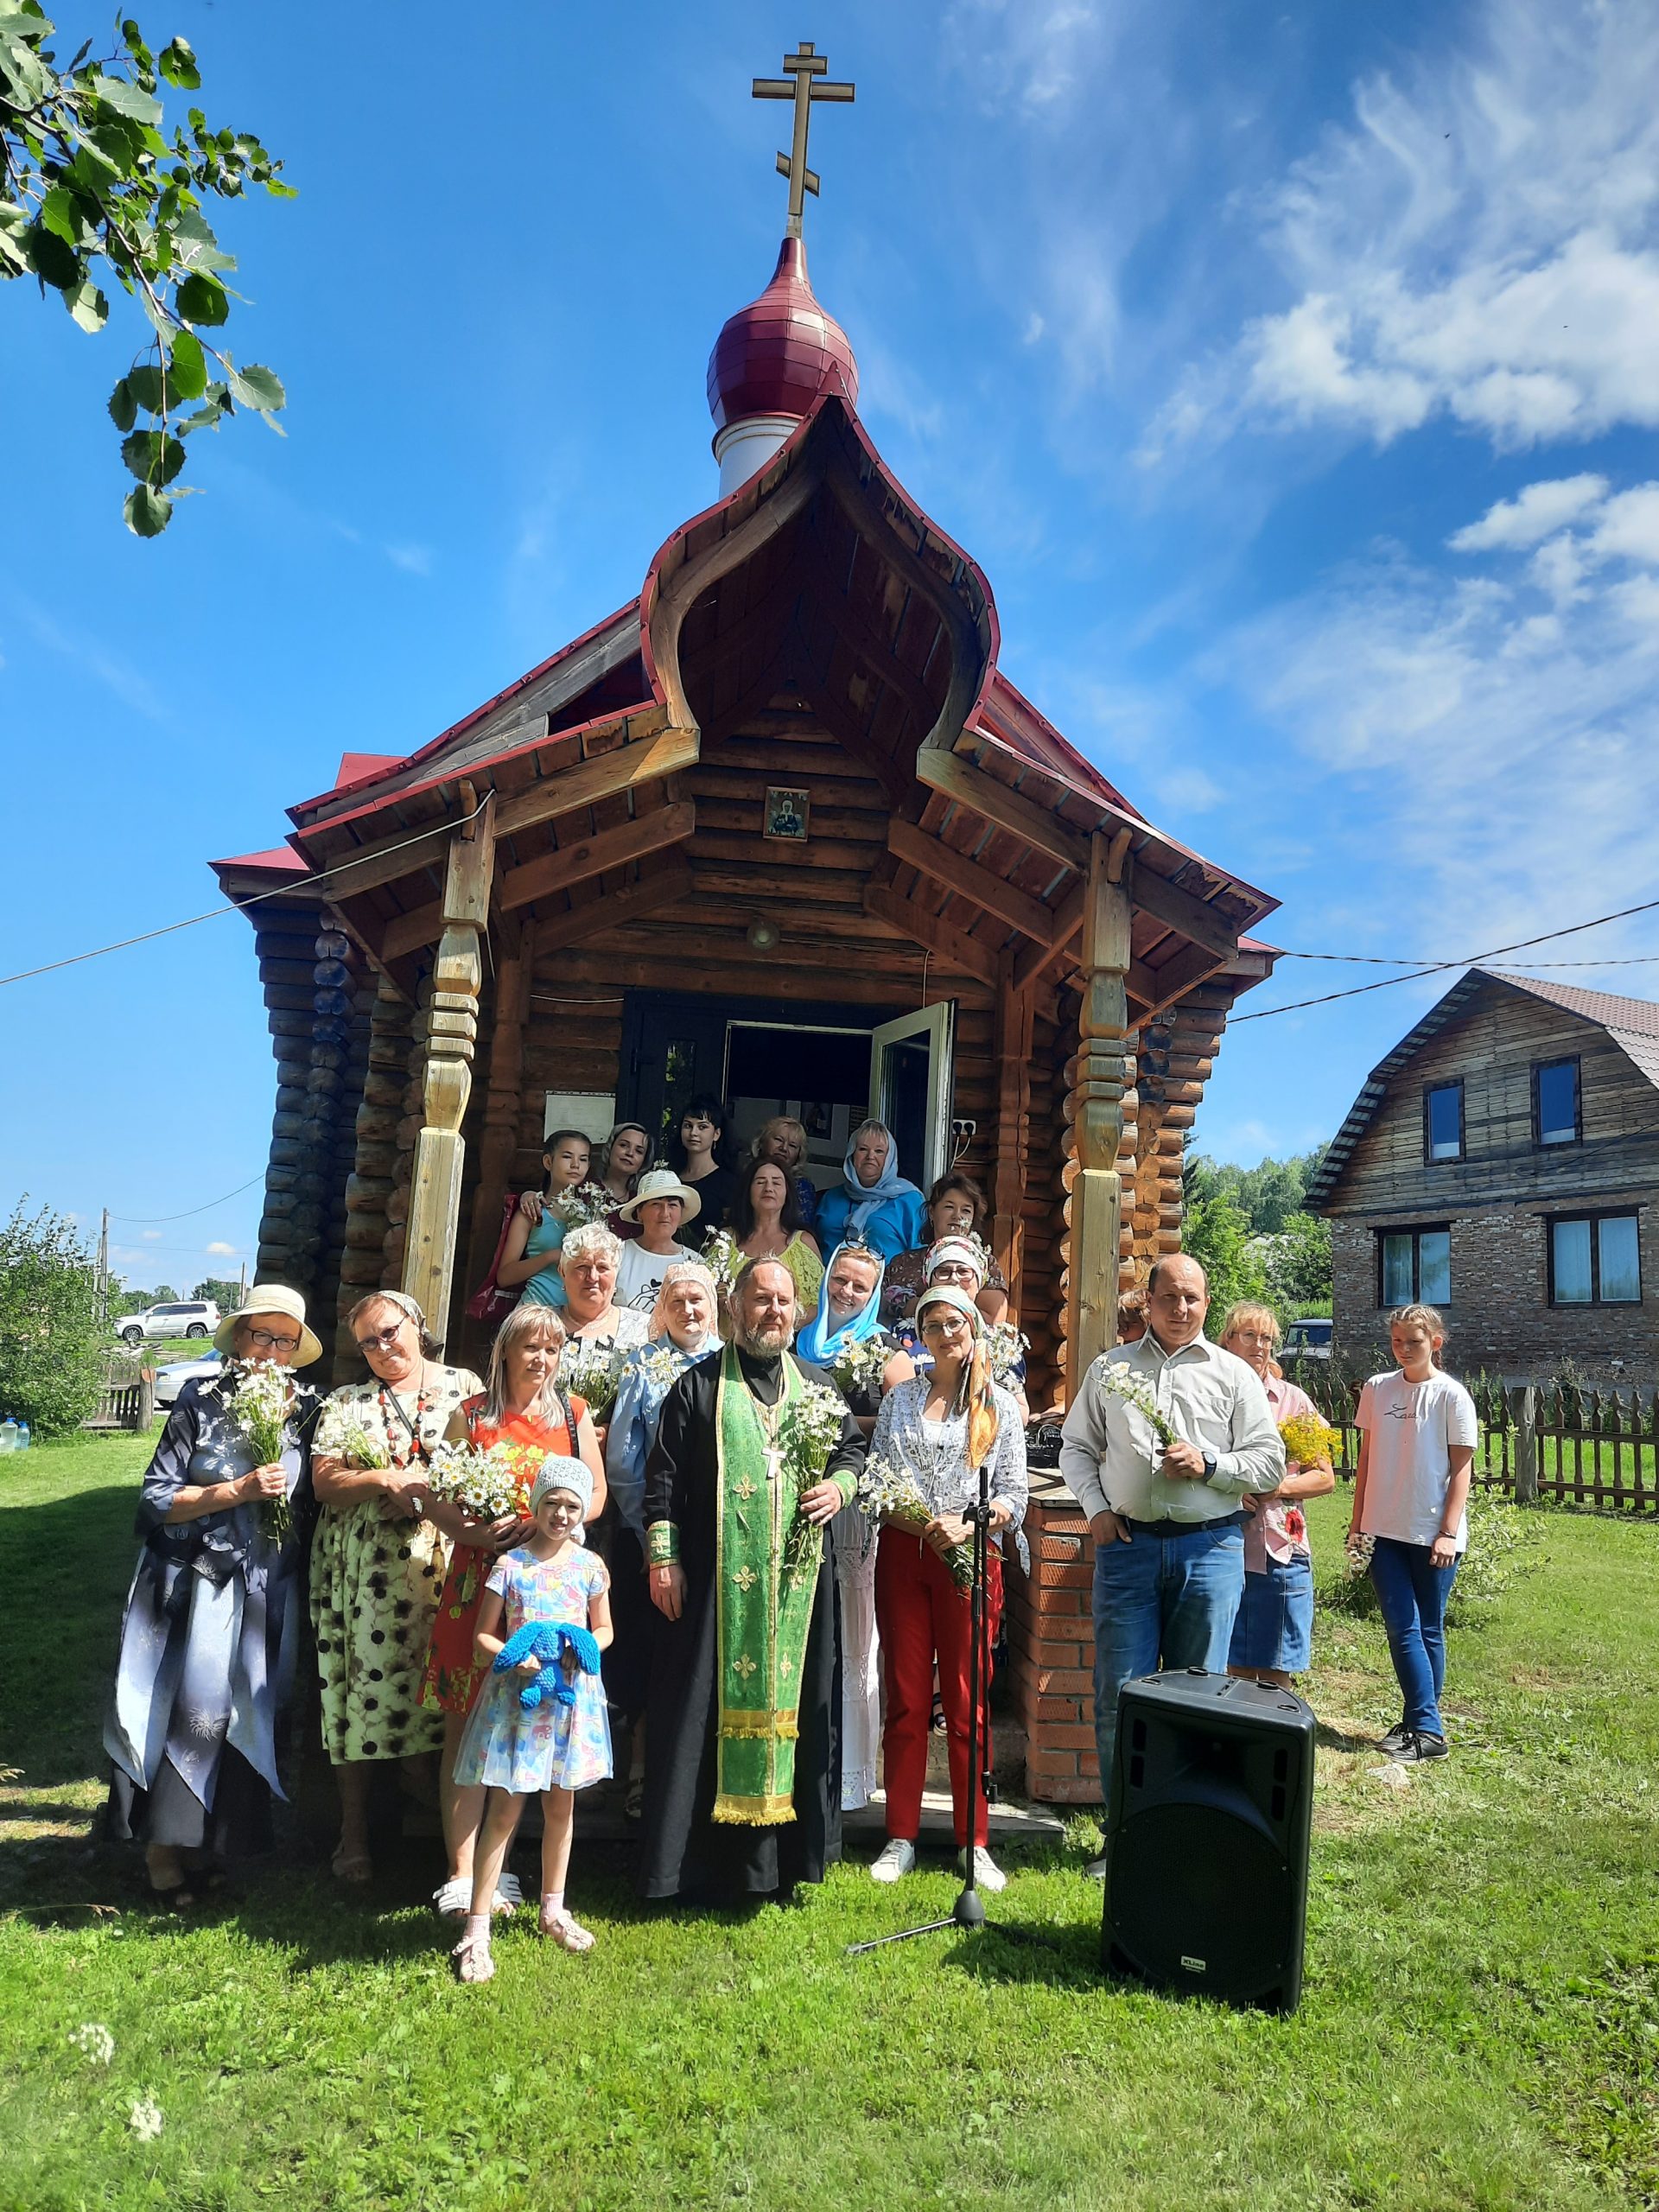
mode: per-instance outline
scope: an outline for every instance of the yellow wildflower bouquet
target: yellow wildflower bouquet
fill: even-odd
[[[1341,1436],[1313,1409],[1279,1424],[1279,1433],[1284,1443],[1287,1461],[1304,1468],[1326,1459],[1333,1465],[1341,1445]]]

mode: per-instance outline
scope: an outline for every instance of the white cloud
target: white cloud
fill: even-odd
[[[1039,116],[1065,104],[1094,79],[1109,56],[1115,11],[1088,0],[959,0],[945,17],[945,36],[995,63],[976,73],[980,100],[993,113],[1012,105],[1027,116]]]
[[[141,1236],[141,1241],[146,1243],[157,1243],[162,1241],[162,1232],[159,1230],[145,1230]]]
[[[1659,315],[1659,16],[1646,0],[1486,0],[1461,52],[1427,37],[1399,78],[1376,77],[1356,86],[1351,123],[1331,131],[1260,204],[1259,236],[1290,296],[1288,303],[1252,318],[1219,356],[1191,365],[1150,426],[1141,457],[1155,462],[1182,444],[1253,426],[1319,423],[1383,444],[1437,416],[1450,416],[1505,449],[1659,422],[1653,338]]]
[[[424,545],[412,543],[391,543],[385,545],[384,550],[387,557],[394,566],[405,572],[425,577],[431,574],[434,556],[431,549]]]
[[[231,1258],[238,1257],[238,1248],[232,1244],[226,1242],[216,1241],[209,1243],[205,1249],[207,1255]]]
[[[1591,541],[1592,551],[1602,557],[1622,557],[1650,566],[1659,566],[1659,483],[1650,482],[1620,493],[1607,502]]]
[[[1537,482],[1526,486],[1514,499],[1497,501],[1479,521],[1458,531],[1447,542],[1453,550],[1471,552],[1498,549],[1523,550],[1537,544],[1561,527],[1574,521],[1605,499],[1609,487],[1606,478],[1591,473]]]

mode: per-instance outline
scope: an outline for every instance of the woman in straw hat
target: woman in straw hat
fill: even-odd
[[[675,1241],[682,1226],[696,1219],[701,1211],[700,1194],[670,1168],[648,1171],[640,1177],[637,1192],[616,1211],[619,1220],[639,1231],[636,1241],[624,1242],[618,1267],[615,1295],[619,1305],[645,1314],[652,1313],[670,1267],[697,1257],[696,1251]]]
[[[370,1381],[334,1391],[319,1422],[315,1442],[314,1482],[321,1511],[313,1551],[310,1600],[321,1680],[323,1735],[340,1794],[343,1830],[332,1864],[338,1880],[363,1885],[372,1877],[367,1826],[372,1764],[398,1759],[416,1789],[430,1787],[426,1756],[442,1745],[444,1717],[420,1703],[426,1657],[453,1537],[466,1526],[461,1510],[431,1496],[431,1464],[462,1403],[485,1389],[476,1373],[442,1364],[416,1301],[400,1292],[384,1290],[365,1294],[347,1314],[347,1325],[371,1370]]]
[[[218,1375],[183,1385],[143,1479],[136,1529],[143,1543],[123,1620],[118,1674],[104,1736],[113,1765],[109,1825],[115,1837],[144,1843],[150,1887],[159,1900],[182,1910],[218,1878],[215,1864],[270,1844],[270,1795],[284,1796],[278,1773],[278,1716],[292,1680],[304,1537],[308,1532],[308,1426],[315,1397],[291,1376],[321,1356],[300,1294],[281,1285],[255,1285],[240,1311],[222,1322],[214,1340],[225,1363]]]

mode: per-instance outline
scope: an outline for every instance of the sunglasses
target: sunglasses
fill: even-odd
[[[398,1323],[377,1333],[355,1338],[359,1349],[366,1352],[389,1350],[396,1342],[402,1329],[408,1325],[408,1316]]]

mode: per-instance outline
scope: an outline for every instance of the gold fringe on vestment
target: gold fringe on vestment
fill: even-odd
[[[711,1817],[716,1824],[770,1826],[792,1822],[797,1819],[791,1799],[785,1796],[741,1796],[721,1792],[715,1797]]]

